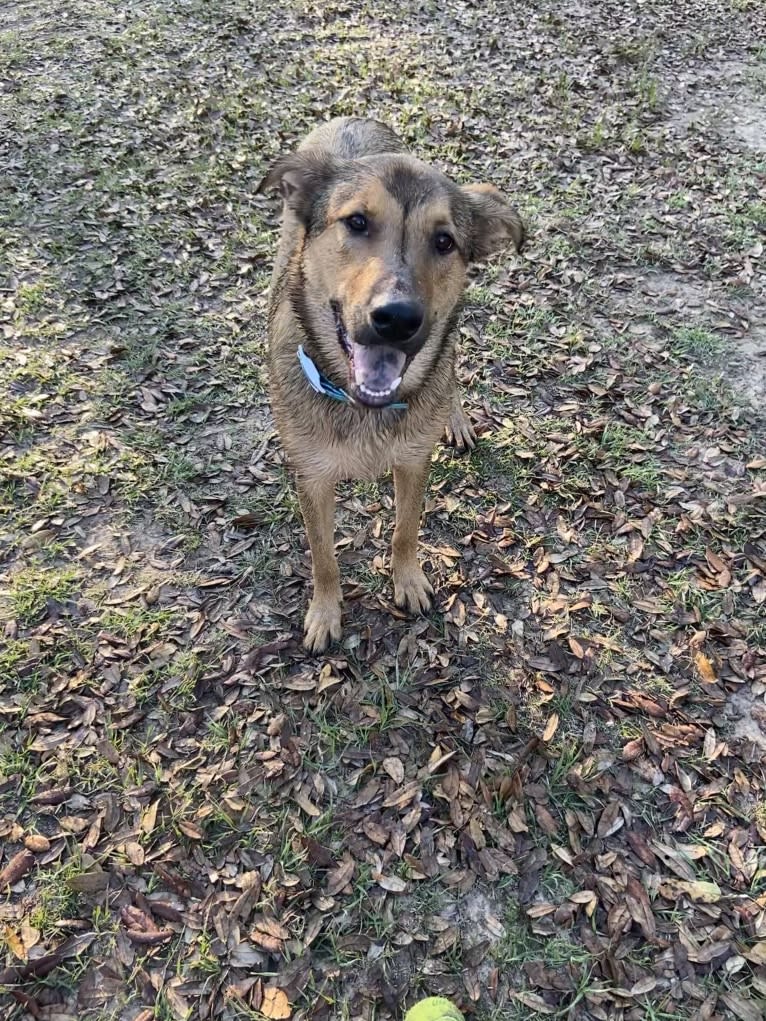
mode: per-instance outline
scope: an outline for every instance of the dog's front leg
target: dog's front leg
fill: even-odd
[[[304,643],[308,650],[316,653],[323,651],[331,640],[339,640],[341,633],[341,592],[338,567],[334,551],[334,529],[335,485],[330,481],[299,478],[297,482],[298,496],[312,554],[313,595],[304,622]]]
[[[393,570],[395,603],[399,606],[408,608],[412,612],[424,612],[430,608],[433,590],[417,560],[418,531],[424,500],[425,489],[430,467],[430,458],[421,463],[393,466],[395,490],[396,510],[396,522],[393,540],[392,566]]]
[[[454,447],[460,452],[473,449],[477,438],[474,428],[464,410],[459,392],[456,387],[445,431],[445,437],[447,444]]]

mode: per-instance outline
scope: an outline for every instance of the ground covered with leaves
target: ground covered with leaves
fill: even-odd
[[[476,1021],[556,1018],[760,1021],[766,1013],[766,432],[763,413],[766,375],[766,17],[758,0],[352,2],[30,0],[4,4],[0,44],[0,474],[0,563],[4,628],[0,657],[0,996],[5,1019],[392,1019],[421,994],[449,995]],[[527,252],[476,271],[461,324],[461,377],[481,442],[468,458],[437,451],[421,545],[438,597],[432,614],[412,620],[393,607],[390,572],[391,482],[341,487],[337,537],[346,598],[344,643],[316,660],[299,647],[310,566],[288,471],[270,429],[264,378],[264,295],[276,238],[276,203],[253,194],[265,167],[322,117],[348,113],[376,115],[459,180],[491,180],[515,198],[531,230]]]

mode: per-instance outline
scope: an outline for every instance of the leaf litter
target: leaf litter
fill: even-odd
[[[422,995],[448,995],[475,1018],[759,1019],[766,1008],[765,751],[766,466],[758,346],[766,326],[762,265],[766,179],[757,119],[766,27],[757,3],[481,4],[406,5],[189,3],[56,4],[6,4],[2,34],[3,226],[0,488],[4,638],[0,652],[0,994],[8,1018],[388,1018]],[[344,644],[319,661],[305,657],[298,641],[310,569],[289,476],[269,425],[263,372],[264,294],[275,244],[276,210],[253,194],[264,167],[323,116],[354,113],[384,118],[420,153],[464,179],[492,180],[516,198],[531,228],[527,253],[475,272],[461,325],[461,377],[481,442],[470,458],[437,451],[422,542],[439,601],[433,615],[413,621],[392,605],[388,560],[393,504],[389,483],[341,487],[337,538],[346,596]]]

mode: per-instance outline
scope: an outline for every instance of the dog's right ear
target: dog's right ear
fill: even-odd
[[[524,245],[526,230],[518,213],[493,184],[467,184],[462,187],[461,191],[469,200],[473,216],[474,233],[471,258],[481,260],[506,244],[510,239],[512,242],[519,253]]]
[[[312,209],[317,199],[327,188],[340,171],[341,163],[329,151],[308,149],[293,153],[279,159],[271,168],[259,184],[256,190],[258,194],[271,190],[278,189],[288,207],[305,223],[309,222]]]

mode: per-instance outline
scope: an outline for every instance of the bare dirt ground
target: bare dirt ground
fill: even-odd
[[[131,1021],[220,1018],[391,1019],[421,994],[449,995],[476,1021],[556,1018],[760,1021],[766,1013],[766,421],[766,103],[766,17],[760,1],[427,3],[31,0],[3,5],[0,39],[0,585],[4,624],[0,669],[0,1002],[6,1019]],[[438,598],[431,616],[411,620],[393,608],[388,558],[392,521],[391,484],[343,486],[337,533],[346,597],[344,644],[317,660],[299,648],[310,566],[288,472],[270,430],[264,378],[264,294],[275,244],[276,204],[253,194],[265,167],[323,116],[374,114],[460,180],[492,180],[515,198],[531,230],[527,251],[476,271],[462,322],[462,376],[482,440],[470,458],[437,452],[422,543]]]

